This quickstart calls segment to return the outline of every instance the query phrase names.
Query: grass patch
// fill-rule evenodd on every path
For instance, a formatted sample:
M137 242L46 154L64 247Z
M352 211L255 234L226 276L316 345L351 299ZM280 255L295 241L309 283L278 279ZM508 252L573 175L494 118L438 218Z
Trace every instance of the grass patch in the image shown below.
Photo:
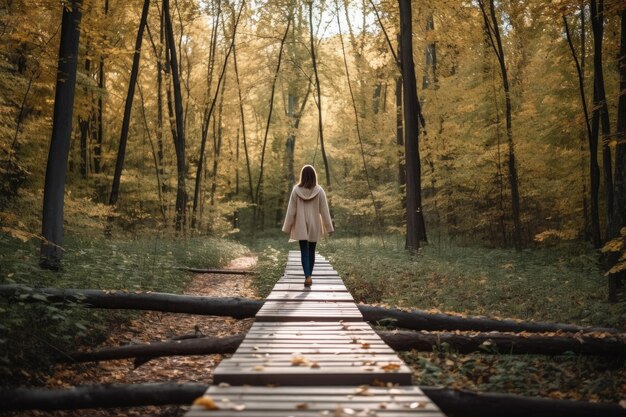
M276 234L268 234L258 238L243 241L244 243L256 253L258 257L256 269L258 274L254 276L253 286L257 295L262 298L266 297L283 274L286 264L289 250L293 250L297 249L297 244L289 243L287 236Z
M38 268L38 243L33 241L24 243L0 233L0 284L16 283L38 287L116 289L181 293L193 275L174 268L178 266L203 267L216 267L225 265L229 260L249 252L245 246L235 242L211 238L174 239L162 237L143 237L127 240L109 240L70 236L66 240L62 272L45 271ZM114 323L124 321L138 313L130 311L88 309L77 305L57 304L34 304L0 299L0 379L3 383L12 385L24 378L29 378L29 369L43 370L52 363L56 357L76 348L80 344L91 345L99 342Z
M597 253L587 245L566 245L556 248L532 249L521 251L466 246L429 244L423 248L418 256L410 257L404 249L403 239L388 240L384 248L378 238L345 238L332 240L321 249L341 275L357 301L453 312L540 321L570 322L588 325L626 327L626 309L624 304L607 304L607 282L600 269Z
M479 354L459 355L447 350L445 346L439 346L432 352L407 352L400 355L414 370L414 375L417 385L433 385L473 390L483 392L496 392L561 399L620 402L626 387L626 365L623 359L609 359L584 356L568 355L556 356Z

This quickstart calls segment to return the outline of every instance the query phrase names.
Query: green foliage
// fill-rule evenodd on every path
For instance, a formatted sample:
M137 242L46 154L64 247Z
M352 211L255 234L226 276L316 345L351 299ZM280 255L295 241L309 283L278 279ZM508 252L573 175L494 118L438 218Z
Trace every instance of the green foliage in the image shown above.
M420 385L437 385L487 392L498 392L532 396L593 401L603 400L617 402L622 399L623 382L626 377L626 364L623 359L588 357L569 355L556 356L479 354L460 355L448 349L437 348L431 353L413 351L402 354L403 359L415 369L416 383Z
M256 292L259 297L266 297L283 274L287 259L288 251L298 249L297 244L288 244L288 238L285 234L277 238L275 234L268 234L258 238L246 240L247 245L256 252L258 257L257 266L258 275L256 275L253 282Z
M211 267L224 265L231 259L246 253L246 248L234 242L211 238L172 239L168 238L137 238L133 240L109 240L70 236L65 246L65 259L63 271L58 273L40 270L37 264L37 241L22 242L0 233L0 284L18 283L36 287L115 289L180 293L191 277L189 273L174 269L178 266ZM80 306L63 303L43 304L27 303L18 297L17 301L0 299L0 376L4 384L24 377L20 370L41 369L66 352L73 350L80 344L93 344L102 338L112 323L125 320L135 313L110 310L91 310Z
M612 305L606 303L606 278L602 275L597 254L589 246L572 244L548 248L530 249L519 252L501 249L491 249L473 246L460 246L452 242L425 245L417 257L410 257L404 250L404 241L387 239L384 249L379 240L372 237L361 239L334 239L322 249L339 272L357 301L407 307L530 320L565 322L622 327L626 326L626 310L622 304Z

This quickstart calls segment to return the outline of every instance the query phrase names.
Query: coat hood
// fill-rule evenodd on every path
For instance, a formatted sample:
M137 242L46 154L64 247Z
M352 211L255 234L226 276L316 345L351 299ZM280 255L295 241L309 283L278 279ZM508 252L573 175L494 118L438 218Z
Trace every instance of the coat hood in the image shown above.
M310 189L296 185L294 188L295 192L297 196L306 201L306 200L310 200L317 196L320 192L322 188L318 185L317 185L311 189Z

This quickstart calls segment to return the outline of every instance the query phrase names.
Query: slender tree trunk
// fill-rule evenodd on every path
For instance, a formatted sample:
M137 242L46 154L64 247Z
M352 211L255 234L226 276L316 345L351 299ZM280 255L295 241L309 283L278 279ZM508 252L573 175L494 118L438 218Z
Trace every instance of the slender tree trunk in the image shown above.
M185 182L186 174L185 141L184 122L183 107L178 64L178 58L176 50L172 21L169 6L169 0L163 0L163 9L167 47L169 51L169 66L171 71L174 94L174 107L176 130L176 135L174 144L176 153L177 171L177 191L175 207L175 225L176 231L183 231L186 223L186 211L187 195Z
M262 192L263 184L264 162L268 136L273 110L273 106L275 94L275 89L278 78L281 65L285 42L289 32L289 30L293 16L289 16L286 28L283 36L281 42L278 57L278 61L272 84L269 103L269 110L265 130L262 148L259 177L257 183L255 195L254 226L256 228L258 210L262 210Z
M87 179L88 173L88 153L87 153L89 133L89 126L90 124L89 119L84 119L80 118L79 122L80 138L80 160L79 169L81 178Z
M618 236L621 228L626 227L626 92L626 8L621 13L621 34L619 58L620 92L618 102L617 123L616 134L617 138L615 164L614 198L613 213L613 222L610 232L610 237Z
M214 200L217 187L218 169L221 152L222 142L222 136L223 130L222 125L223 111L224 97L224 93L226 86L226 77L224 81L220 96L220 101L218 109L217 130L217 141L214 147L214 151L213 166L211 174L212 178L211 179L210 203L213 207L214 203Z
M600 134L600 119L603 105L602 105L599 92L599 79L602 79L602 34L604 26L604 22L603 15L598 15L598 5L596 0L591 0L591 25L593 37L593 112L591 123L591 139L589 145L589 150L591 161L590 173L591 179L591 230L594 247L599 248L602 244L602 235L600 231L600 211L599 207L600 183L600 168L598 164L598 142ZM601 81L602 87L604 89L604 80ZM600 6L603 7L604 2L600 1Z
M343 38L339 14L337 14L337 22L340 42L341 44L345 72L355 118L355 126L359 143L365 177L377 221L380 235L383 246L385 246L382 217L380 214L378 204L374 195L370 179L368 168L365 157L365 153L361 134L358 111L351 82Z
M402 193L402 206L405 206L404 189L406 186L406 171L404 149L403 124L402 93L402 75L396 76L395 85L396 118L396 138L398 161L398 185ZM400 54L400 37L398 34L398 51Z
M518 184L518 177L512 129L512 109L510 88L505 58L498 21L496 14L494 0L489 0L489 14L485 7L484 0L479 0L478 3L482 13L486 29L489 36L489 41L495 53L500 67L504 92L505 92L505 104L506 126L509 151L508 163L509 181L511 191L512 211L514 227L514 231L513 235L515 247L519 250L522 248L521 227L520 200Z
M125 105L118 150L112 186L108 204L113 206L117 203L119 192L122 171L124 163L128 134L130 123L133 102L136 84L139 70L139 66L141 54L141 49L143 38L143 34L146 24L149 10L150 0L144 0L142 13L136 38L133 60L128 89Z
M592 130L597 139L599 135L598 128L601 126L604 183L606 222L606 237L608 238L613 212L613 193L612 164L611 151L609 146L610 126L608 108L606 100L602 61L602 48L604 28L604 0L591 0L591 18L593 38L594 54L593 60L594 64L594 90L593 97L594 107L592 123Z
M247 172L250 203L254 203L254 189L253 187L249 153L247 143L245 119L241 89L241 87L238 69L237 60L236 47L234 42L233 44L233 55L234 67L238 91L239 106L241 121L242 138L243 144L246 163L246 168Z
M314 42L313 21L313 0L308 0L309 14L310 42L310 50L315 80L317 95L318 119L318 126L321 152L325 170L326 185L329 192L331 188L330 171L326 152L325 148L323 132L322 107L321 96L321 90L316 59L316 55Z
M163 199L162 190L161 168L159 164L158 156L158 152L151 137L146 115L145 108L145 102L141 86L138 82L138 89L140 97L140 101L142 114L142 118L146 134L150 143L153 159L155 169L155 173L157 182L157 190L159 201L159 208L163 217L163 221L167 221L165 209L165 204Z
M400 10L401 61L403 85L404 135L406 168L406 208L407 214L406 247L409 252L416 253L419 248L419 211L421 204L421 189L419 145L419 136L417 110L417 94L412 47L412 13L410 0L399 0Z
M103 117L104 108L103 97L105 86L105 59L102 54L99 61L98 76L98 87L99 89L97 103L97 118L96 139L96 143L93 148L94 172L99 174L102 170L102 150L104 129L103 126L104 122ZM105 19L108 15L109 7L109 0L105 0L104 5L104 13Z
M196 174L192 212L192 228L196 227L196 219L199 200L200 190L204 161L207 136L208 136L208 127L212 115L220 92L220 88L225 77L229 57L234 47L236 32L239 21L245 2L242 2L238 15L233 27L232 40L225 56L223 65L218 79L218 83L213 97L210 103L205 110L202 129L202 134L200 154ZM225 87L221 87L222 93L224 88Z
M566 16L563 16L563 20L567 41L576 67L578 79L580 97L587 137L590 144L592 140L592 131L589 121L589 117L584 85L584 77L583 68L580 63L572 41L568 23ZM586 183L583 177L583 208L585 224L585 230L587 230L588 219L586 197ZM581 11L581 46L582 52L584 55L584 8ZM583 151L581 143L581 154ZM599 222L598 224L598 235L599 233Z
M45 178L43 207L42 214L42 235L44 240L41 246L40 257L40 267L47 269L58 270L61 266L63 235L64 205L64 193L71 135L79 43L82 0L71 0L71 7L64 7L62 17L55 98L53 114L52 133Z

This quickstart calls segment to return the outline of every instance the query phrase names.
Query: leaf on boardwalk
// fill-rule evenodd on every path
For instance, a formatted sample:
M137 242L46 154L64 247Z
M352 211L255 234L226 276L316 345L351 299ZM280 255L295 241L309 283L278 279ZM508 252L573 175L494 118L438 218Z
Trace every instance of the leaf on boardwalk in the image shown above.
M211 410L217 410L220 408L210 396L204 396L198 398L194 400L193 404L196 405L203 407L204 409Z
M381 365L381 369L385 371L386 372L395 372L399 370L401 366L397 363L387 363L389 364Z
M295 408L299 410L308 410L309 408L308 404L306 403L298 403L300 404L296 404Z
M366 385L361 385L355 390L355 394L357 395L364 396L371 396L373 395L369 389L370 388Z
M369 349L370 348L370 344L365 342L361 343L361 348L365 349Z
M309 361L305 358L301 356L296 356L291 359L291 366L307 366L309 365Z
M320 367L319 363L317 362L311 362L310 367L310 368L315 369L319 369Z
M256 371L261 371L265 370L265 367L262 365L258 365L254 366L253 370Z

